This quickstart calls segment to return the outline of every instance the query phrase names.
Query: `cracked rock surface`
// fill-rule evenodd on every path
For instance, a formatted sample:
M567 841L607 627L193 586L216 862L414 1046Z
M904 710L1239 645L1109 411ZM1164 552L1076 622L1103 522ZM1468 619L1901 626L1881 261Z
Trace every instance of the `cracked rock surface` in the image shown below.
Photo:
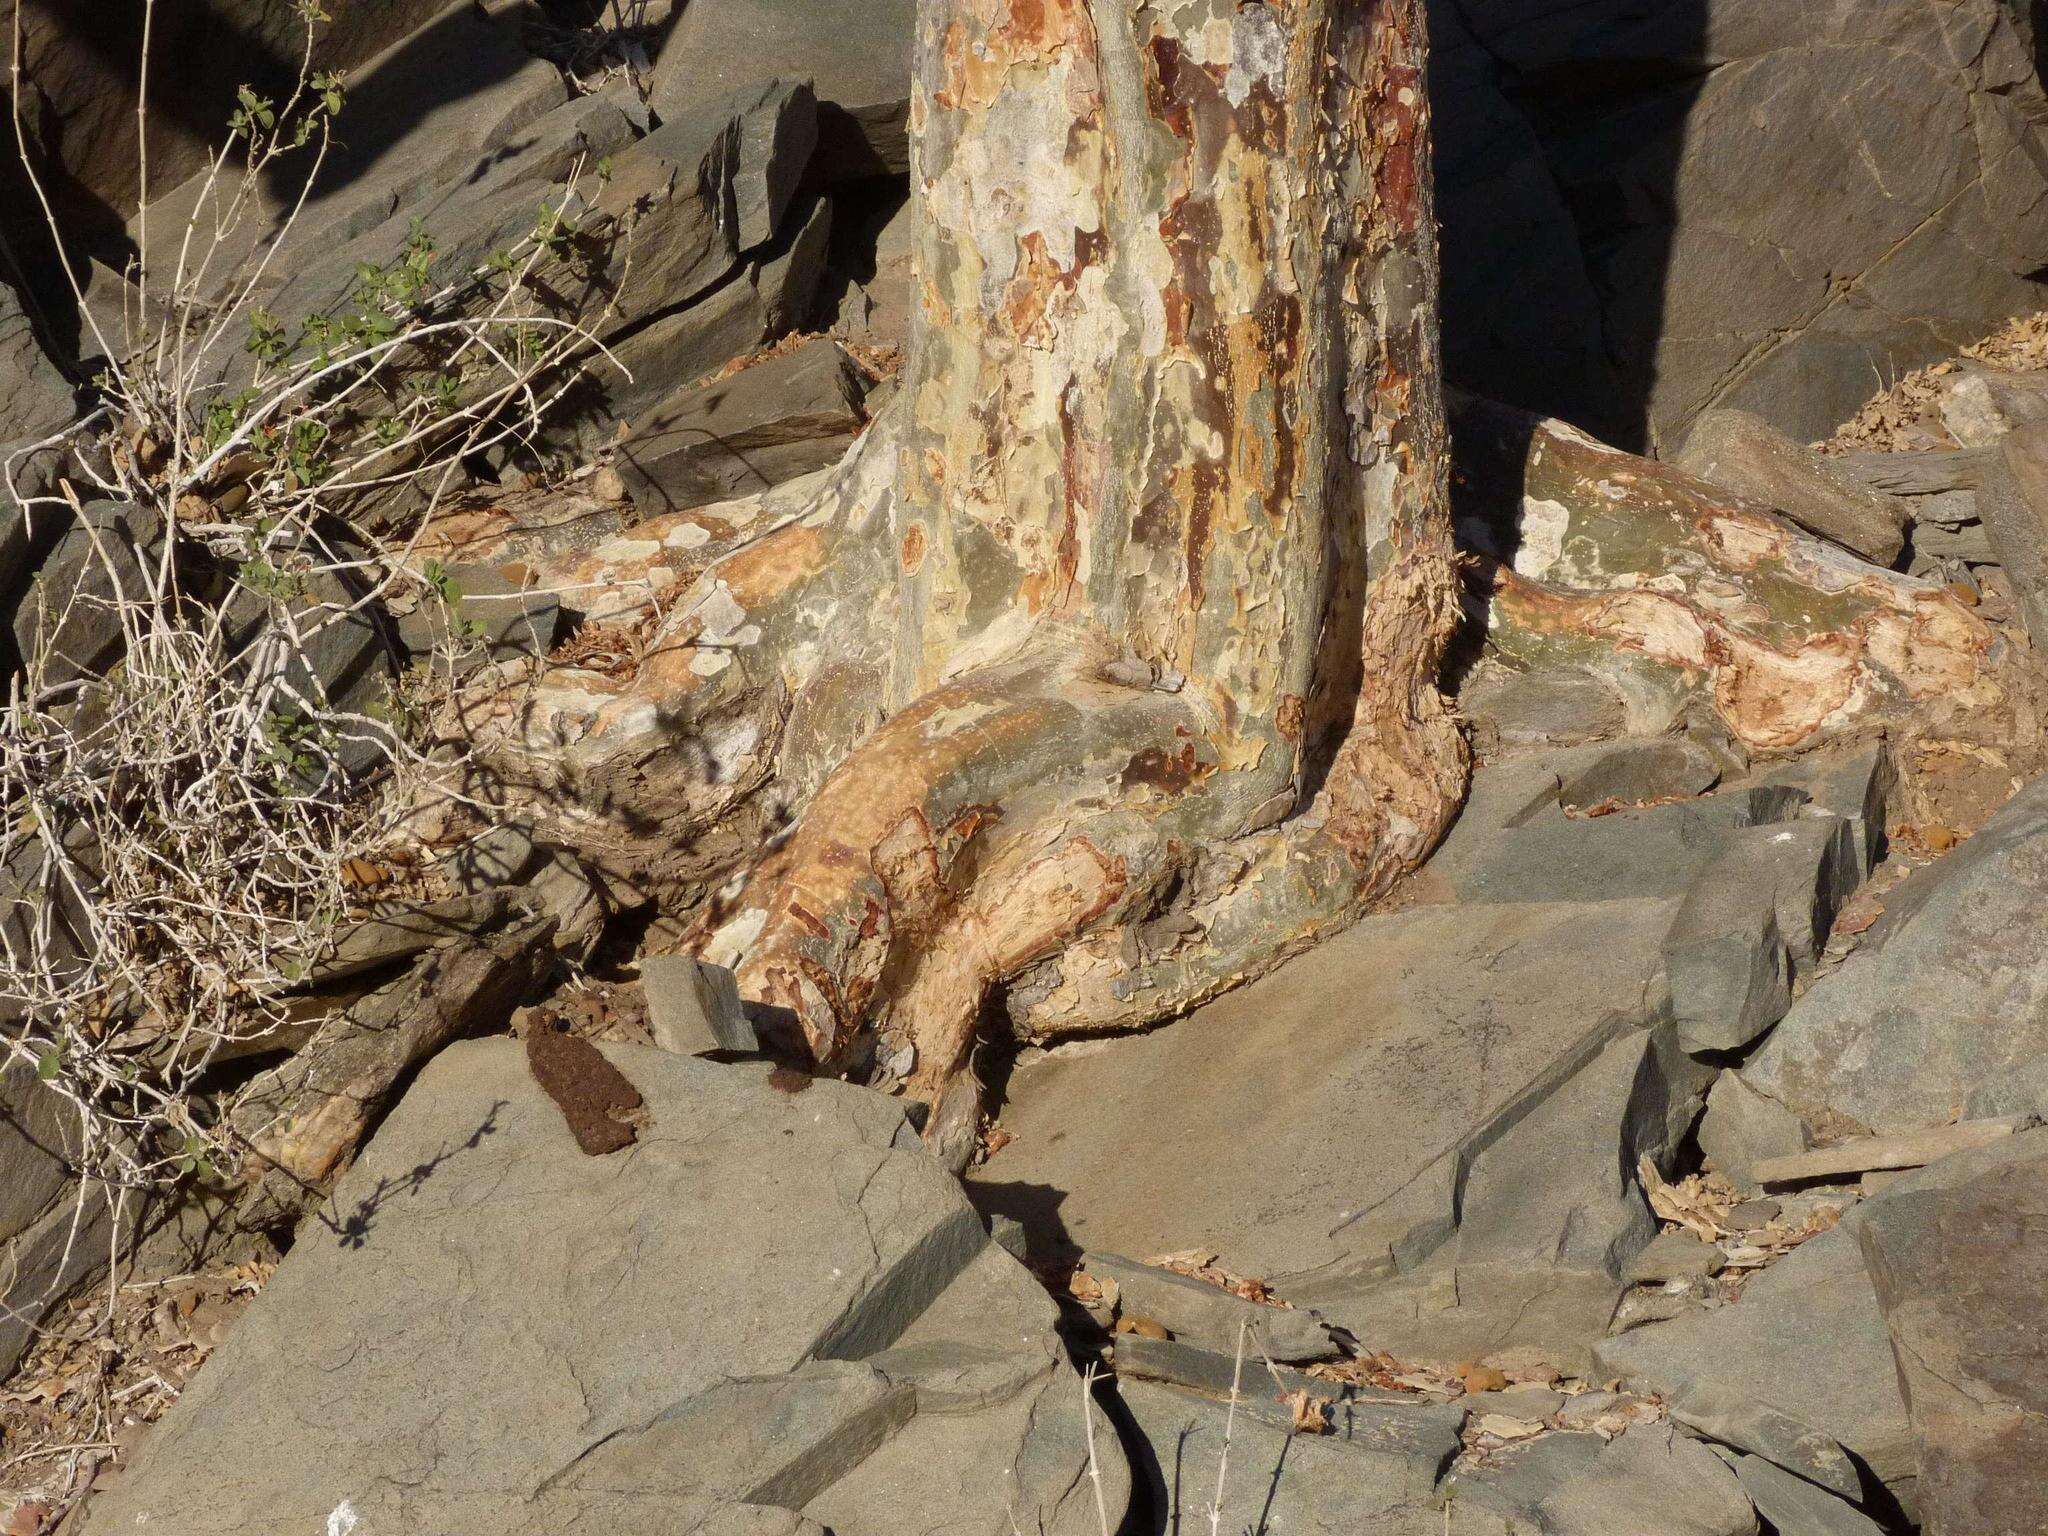
M1789 7L1756 0L1684 0L1652 6L1622 0L1441 0L1430 6L1444 264L1447 360L1454 380L1483 381L1486 392L1668 454L1700 411L1720 405L1755 411L1797 440L1825 437L1884 378L1942 355L2042 302L2032 275L2048 224L2048 173L2041 153L2044 106L2020 7L1987 0L1932 5L1906 0Z
M154 1437L142 1461L96 1501L86 1531L270 1532L343 1528L358 1536L774 1531L895 1532L921 1523L949 1530L1093 1530L1080 1386L1057 1349L1053 1303L1017 1262L991 1244L955 1182L922 1152L897 1146L902 1114L883 1096L824 1081L792 1094L769 1087L767 1065L722 1066L623 1045L605 1051L646 1099L651 1119L632 1148L587 1158L532 1079L517 1042L499 1039L452 1047L423 1074L233 1336ZM1111 1506L1122 1509L1128 1473L1117 1456L1103 1469Z

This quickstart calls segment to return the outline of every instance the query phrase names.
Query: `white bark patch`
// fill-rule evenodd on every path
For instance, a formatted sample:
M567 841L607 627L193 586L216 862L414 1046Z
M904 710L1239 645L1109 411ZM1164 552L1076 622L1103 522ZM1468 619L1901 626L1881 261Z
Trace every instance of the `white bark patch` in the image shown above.
M687 549L698 547L710 541L710 533L702 526L695 523L683 523L669 533L663 541L669 547Z
M1252 4L1241 11L1233 32L1233 58L1224 82L1224 94L1233 107L1241 107L1255 84L1265 83L1275 100L1282 96L1281 78L1286 58L1286 36L1279 22L1264 4Z
M1048 113L1038 90L1006 90L989 109L984 130L966 137L930 199L938 217L963 217L984 260L983 300L994 308L1015 273L1019 249L1026 234L1039 233L1050 258L1063 270L1075 264L1077 231L1100 229L1098 193L1087 168L1068 165L1068 146L1041 131Z
M715 584L694 609L693 615L700 623L699 642L710 645L729 645L742 642L742 632L746 628L747 612L732 596L726 584L722 581Z
M1541 579L1560 561L1570 520L1570 509L1562 503L1536 498L1525 498L1522 505L1521 540L1512 562L1515 573L1530 579Z
M756 907L741 911L716 930L707 941L702 951L702 958L707 962L732 968L737 966L741 958L757 939L767 920L766 910Z

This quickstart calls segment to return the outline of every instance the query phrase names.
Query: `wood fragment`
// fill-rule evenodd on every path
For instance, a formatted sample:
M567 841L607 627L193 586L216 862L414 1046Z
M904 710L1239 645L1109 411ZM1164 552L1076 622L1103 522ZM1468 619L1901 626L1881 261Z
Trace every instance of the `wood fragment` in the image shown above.
M2020 1115L1968 1121L1916 1132L1864 1138L1830 1147L1760 1161L1754 1165L1754 1176L1763 1184L1793 1183L1838 1175L1921 1167L1949 1154L1986 1144L2041 1123L2037 1115Z

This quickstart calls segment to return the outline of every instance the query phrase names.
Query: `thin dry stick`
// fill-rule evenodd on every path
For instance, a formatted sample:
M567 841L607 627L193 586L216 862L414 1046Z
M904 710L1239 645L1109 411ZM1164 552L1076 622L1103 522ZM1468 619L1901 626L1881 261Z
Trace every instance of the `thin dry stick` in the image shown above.
M1227 1474L1228 1461L1234 1426L1235 1413L1239 1402L1242 1370L1245 1358L1249 1319L1241 1319L1236 1346L1232 1386L1226 1417L1225 1433L1219 1464L1216 1487L1210 1510L1211 1536L1219 1536Z
M1086 1438L1089 1474L1092 1482L1099 1526L1102 1536L1111 1536L1101 1469L1096 1447L1093 1424L1094 1416L1093 1388L1100 1371L1099 1365L1091 1361L1082 1377L1082 1413Z

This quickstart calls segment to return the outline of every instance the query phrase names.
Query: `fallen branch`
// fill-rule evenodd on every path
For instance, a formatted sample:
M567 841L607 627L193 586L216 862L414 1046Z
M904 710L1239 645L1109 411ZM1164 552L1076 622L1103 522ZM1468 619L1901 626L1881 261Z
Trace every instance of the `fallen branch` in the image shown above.
M1918 1168L1958 1151L1988 1144L2041 1123L2039 1115L2020 1115L1968 1121L1911 1133L1863 1138L1838 1145L1759 1161L1753 1167L1754 1177L1762 1184L1783 1184L1872 1171Z

